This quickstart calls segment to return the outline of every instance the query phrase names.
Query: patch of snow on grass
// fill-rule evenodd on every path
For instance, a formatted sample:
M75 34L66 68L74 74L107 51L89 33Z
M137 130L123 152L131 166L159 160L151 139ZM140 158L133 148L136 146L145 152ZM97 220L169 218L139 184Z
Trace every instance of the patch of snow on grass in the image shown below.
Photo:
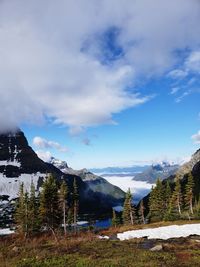
M14 232L14 230L10 230L9 228L4 228L6 229L0 229L0 235L7 235L15 233Z
M187 237L191 235L200 235L200 224L187 224L183 225L176 225L166 226L154 228L150 228L138 230L135 230L127 231L123 233L118 233L117 236L121 241L135 238L139 238L146 237L149 239L161 239L165 240L170 238L174 238Z

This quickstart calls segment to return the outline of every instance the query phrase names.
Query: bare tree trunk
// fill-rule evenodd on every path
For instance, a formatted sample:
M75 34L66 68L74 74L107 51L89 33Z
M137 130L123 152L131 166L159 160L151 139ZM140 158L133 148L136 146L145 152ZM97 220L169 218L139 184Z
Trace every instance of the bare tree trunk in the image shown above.
M130 213L131 225L133 225L134 224L133 219L133 215L131 210Z
M178 211L181 216L181 211L180 202L180 198L178 197L177 201Z

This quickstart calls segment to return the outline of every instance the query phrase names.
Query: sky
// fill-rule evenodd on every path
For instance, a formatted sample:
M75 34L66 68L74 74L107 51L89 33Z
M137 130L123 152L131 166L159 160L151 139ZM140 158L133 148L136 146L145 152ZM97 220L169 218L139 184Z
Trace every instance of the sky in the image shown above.
M180 161L187 159L200 145L200 110L199 106L200 96L200 0L176 0L172 1L156 0L79 0L75 1L69 0L29 0L0 0L0 96L0 133L20 127L24 131L30 144L40 157L48 161L51 156L67 161L74 169L113 166L129 166L135 164L144 164L161 160Z

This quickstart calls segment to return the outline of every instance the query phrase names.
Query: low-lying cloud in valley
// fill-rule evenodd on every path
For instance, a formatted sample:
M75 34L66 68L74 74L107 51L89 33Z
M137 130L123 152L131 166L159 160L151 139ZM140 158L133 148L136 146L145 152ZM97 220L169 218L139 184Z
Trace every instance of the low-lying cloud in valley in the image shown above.
M15 127L23 123L43 123L46 117L50 118L54 123L63 124L70 127L71 134L89 126L113 123L113 114L120 112L125 109L144 103L152 98L149 94L144 95L136 90L137 78L143 76L147 78L153 75L158 76L169 71L178 63L178 51L186 50L193 55L187 66L195 71L199 66L199 60L197 48L200 43L200 28L196 26L199 25L200 5L198 0L176 0L172 1L156 0L112 0L108 1L88 0L32 1L17 0L13 1L0 1L0 102L1 110L0 117L1 131ZM184 74L179 71L173 74L180 75Z

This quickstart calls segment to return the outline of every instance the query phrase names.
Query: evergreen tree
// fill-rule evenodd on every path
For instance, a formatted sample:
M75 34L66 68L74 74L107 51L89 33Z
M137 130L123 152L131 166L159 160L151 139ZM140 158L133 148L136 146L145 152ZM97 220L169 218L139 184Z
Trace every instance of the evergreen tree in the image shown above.
M193 192L194 186L194 181L192 173L190 172L188 176L187 185L186 183L185 190L185 194L184 201L185 199L185 204L189 211L189 213L193 215L194 211L193 213L193 200L194 196Z
M39 207L38 202L36 198L35 191L35 187L33 181L31 181L30 197L29 200L29 209L30 225L30 232L33 233L39 230L39 225L40 227L39 220L39 214L38 209Z
M169 181L168 180L165 186L165 204L167 210L169 207L171 198L172 192Z
M71 208L69 208L67 214L67 223L69 227L70 229L73 223L73 209Z
M24 222L25 229L24 234L25 232L25 236L26 238L29 234L30 228L30 222L29 218L30 220L29 213L29 196L27 190L24 195L24 209L25 213L24 214L24 220L25 224Z
M164 219L165 221L172 220L172 213L171 215L172 211L171 199L172 197L172 189L171 189L169 181L167 181L167 183L165 185L165 210Z
M124 203L122 218L123 216L123 223L126 225L130 225L128 224L134 225L136 221L136 217L135 208L133 204L132 203L132 195L130 189L129 189L126 194L125 200Z
M151 222L157 221L161 221L164 219L164 215L166 211L165 204L165 189L160 179L158 179L156 183L156 186L152 189L150 193L149 206L149 217Z
M25 208L25 197L24 188L24 184L22 183L19 188L18 199L16 203L15 220L17 224L17 228L20 233L25 233L26 231Z
M78 210L78 206L79 202L78 204L79 200L78 202L79 197L78 192L78 188L76 178L74 178L73 185L73 194L72 198L73 202L73 221L75 230L75 232L77 228L77 224Z
M174 191L173 191L170 203L170 212L172 216L175 219L177 219L181 216L182 212L182 194L180 180L179 176L176 176L175 185Z
M61 184L61 185L59 193L59 202L62 213L63 220L63 224L65 236L66 236L67 232L66 225L66 218L68 206L67 203L68 190L66 182L63 180Z
M59 222L59 212L58 205L59 207L58 198L58 190L55 179L51 173L45 180L42 185L42 190L40 196L40 217L43 224L44 225L52 231L55 237L55 234L54 229L58 226Z
M113 208L112 213L112 226L116 227L117 225L117 217L116 212Z
M144 214L145 206L144 208L143 198L140 202L138 214L139 214L139 219L140 223L145 224L145 218Z
M195 219L200 219L200 197L199 195L198 199L195 200L194 209L194 215Z

